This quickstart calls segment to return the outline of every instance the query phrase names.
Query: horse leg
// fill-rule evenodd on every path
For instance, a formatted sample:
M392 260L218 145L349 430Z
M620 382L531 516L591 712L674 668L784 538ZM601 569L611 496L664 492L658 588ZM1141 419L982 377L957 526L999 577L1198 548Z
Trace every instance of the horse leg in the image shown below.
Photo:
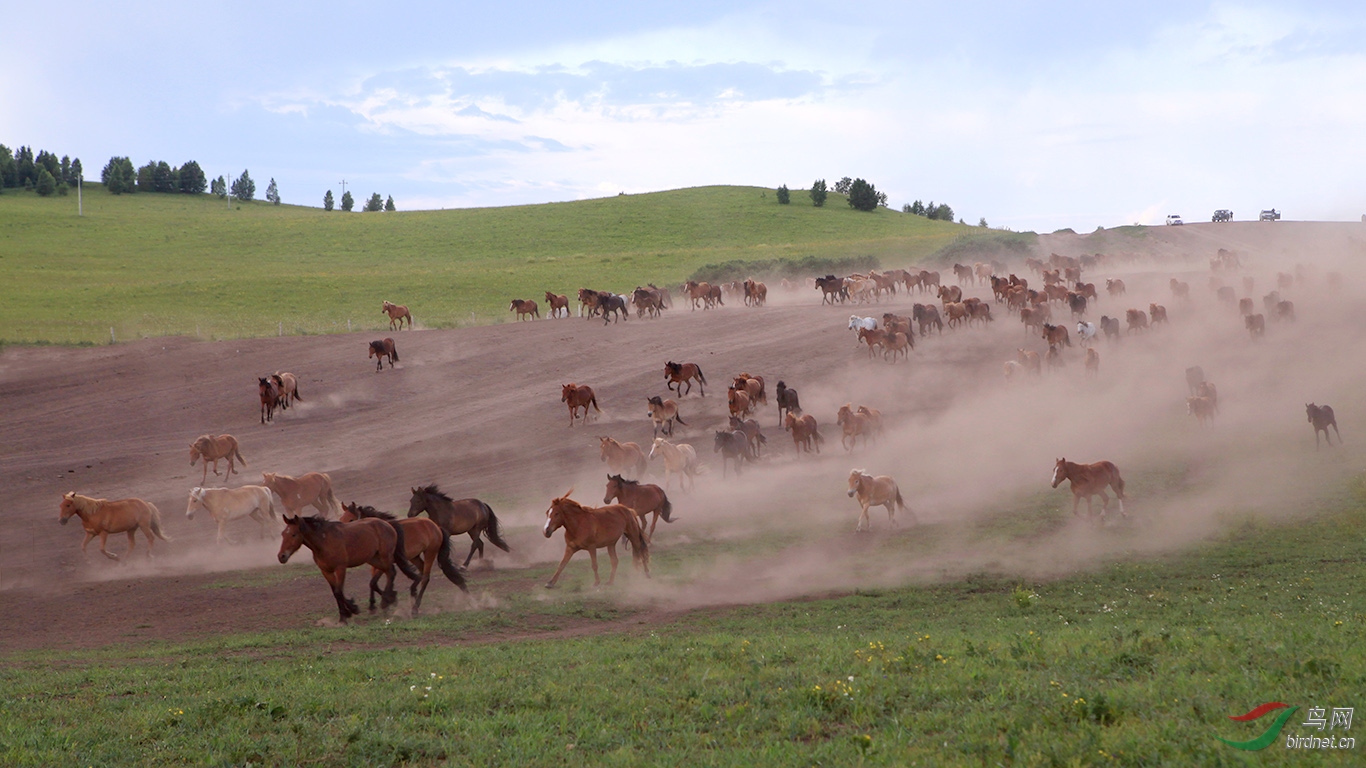
M615 546L615 542L607 545L611 567L607 584L609 586L613 585L615 576L618 566L618 558Z
M397 603L398 597L394 585L397 572L397 567L392 561L389 568L385 573L387 577L386 584L381 596L381 608L387 612L390 607Z
M549 589L554 587L564 569L571 558L575 551L572 547L566 544L565 553L555 572L549 581L545 584L545 588Z
M1072 512L1075 518L1078 513L1079 503L1081 499L1081 495L1074 491L1074 506ZM1089 498L1088 500L1088 506L1089 504Z
M895 503L894 498L886 503L885 506L887 510L889 519L889 526L895 528L896 526L896 522L894 517L895 507Z
M222 542L228 538L225 531L227 519L225 517L216 519L217 525L217 533L215 541L215 545L221 545ZM264 528L262 534L262 538L264 538Z
M423 579L413 581L410 587L410 596L416 599L414 610L415 613L420 604L419 587L420 580L425 591L426 577L430 569L430 564L424 560L424 554L421 553L409 560L423 572Z
M95 534L87 531L85 534L85 537L81 545L82 556L85 557L87 553L87 546L90 541L94 538Z
M381 573L379 568L372 566L372 576L369 585L369 602L368 607L369 611L373 613L376 608L376 603L375 594L379 591L378 587L378 583Z
M647 539L648 540L652 541L654 531L660 518L660 512L657 510L653 512L653 517Z

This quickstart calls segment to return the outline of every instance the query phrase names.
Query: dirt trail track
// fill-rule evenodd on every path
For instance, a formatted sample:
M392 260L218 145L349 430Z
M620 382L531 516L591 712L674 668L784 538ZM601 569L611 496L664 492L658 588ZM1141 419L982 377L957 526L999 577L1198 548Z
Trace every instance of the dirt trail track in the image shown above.
M652 434L644 398L665 392L662 369L666 360L699 362L707 377L707 397L684 397L679 438L694 443L710 467L697 496L679 498L680 517L714 523L736 513L719 506L725 495L711 449L711 431L724 423L726 383L741 369L766 377L771 399L758 416L770 440L767 466L750 470L740 488L752 495L792 477L822 476L827 484L839 485L851 466L917 463L903 441L845 457L833 413L843 401L875 403L893 424L923 424L949 411L955 401L989 397L1002 388L1000 364L1020 346L1045 349L998 306L999 319L986 329L948 331L920 342L907 365L868 359L845 327L849 314L910 313L911 302L932 300L919 294L864 308L821 306L814 290L785 294L773 286L767 308L689 311L682 300L662 320L631 320L607 326L577 317L456 330L203 342L180 338L151 339L101 348L9 348L0 353L0 473L7 491L0 517L0 590L12 608L0 628L0 650L43 647L59 636L67 646L96 646L148 637L171 640L212 633L295 627L329 614L331 604L311 562L291 563L295 580L216 589L227 571L276 568L277 528L261 543L251 522L230 525L237 546L214 547L212 521L184 518L187 491L200 483L201 468L188 465L188 442L201 433L234 433L250 465L228 483L209 474L208 486L260 483L260 472L330 472L339 497L404 513L411 486L435 481L454 496L478 496L491 503L509 531L514 554L497 553L500 570L557 559L562 544L543 540L538 529L547 499L578 483L577 497L597 504L603 476L595 434L648 444ZM119 565L79 551L80 524L57 525L57 501L68 490L104 498L141 497L159 506L170 542L159 542L152 562L138 555ZM1162 298L1167 277L1184 274L1205 303L1203 254L1213 250L1208 227L1186 227L1187 233L1159 233L1144 248L1169 257L1188 247L1203 256L1175 266L1119 266L1090 275L1126 274L1135 307ZM771 391L779 378L796 387L827 438L824 457L797 465L789 438L777 427ZM261 426L255 378L278 370L297 373L304 402ZM570 381L592 385L605 412L595 424L570 428L559 385ZM369 340L385 335L394 336L402 362L377 374L364 353ZM1244 249L1258 231L1231 224L1214 233ZM1042 440L1031 460L1051 465L1053 446ZM1104 348L1106 370L1126 371L1124 359ZM1080 386L1080 357L1073 357L1065 388ZM1167 377L1188 363L1183 357L1154 374ZM661 529L667 536L686 537L685 522ZM842 508L840 525L852 527L855 509ZM110 550L122 554L126 540L111 537ZM1175 322L1199 316L1174 307ZM509 581L517 589L532 589L530 578ZM966 291L990 299L989 287ZM1242 339L1236 327L1219 338ZM1157 348L1140 339L1133 350ZM1066 237L1051 247L1066 253ZM467 538L455 544L463 558Z

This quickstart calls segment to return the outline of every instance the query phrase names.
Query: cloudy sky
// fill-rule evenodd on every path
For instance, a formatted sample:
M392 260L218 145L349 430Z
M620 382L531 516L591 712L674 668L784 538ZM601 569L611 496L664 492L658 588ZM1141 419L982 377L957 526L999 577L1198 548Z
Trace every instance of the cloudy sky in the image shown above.
M557 201L712 184L808 187L815 178L865 177L888 194L894 208L918 198L950 203L967 220L1040 231L1159 222L1169 212L1199 220L1226 206L1242 219L1273 205L1291 219L1356 219L1366 211L1366 3L1133 2L712 2L368 2L48 0L6 9L0 60L0 142L80 156L92 178L113 154L177 164L194 158L213 176L250 170L260 189L274 176L287 203L319 206L327 189L393 195L401 210Z

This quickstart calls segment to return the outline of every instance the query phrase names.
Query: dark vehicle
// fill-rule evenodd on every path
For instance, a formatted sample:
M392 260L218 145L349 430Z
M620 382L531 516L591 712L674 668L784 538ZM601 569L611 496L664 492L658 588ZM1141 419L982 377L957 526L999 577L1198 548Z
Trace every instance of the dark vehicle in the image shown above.
M1212 222L1227 222L1232 220L1233 216L1231 210L1225 209L1218 209L1213 213Z

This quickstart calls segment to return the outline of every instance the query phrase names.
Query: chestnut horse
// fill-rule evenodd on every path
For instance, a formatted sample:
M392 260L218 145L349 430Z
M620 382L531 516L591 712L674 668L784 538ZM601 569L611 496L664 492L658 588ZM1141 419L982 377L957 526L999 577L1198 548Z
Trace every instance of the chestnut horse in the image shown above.
M1328 430L1330 425L1338 436L1339 446L1343 442L1336 423L1334 411L1329 405L1319 406L1311 403L1306 405L1308 421L1314 426L1317 451L1319 445L1318 434L1321 430L1324 434L1324 439L1331 448L1332 445Z
M339 522L346 523L366 518L374 518L388 522L403 532L403 555L420 570L420 579L412 581L409 594L414 598L413 614L417 615L430 578L430 574L434 564L438 564L443 574L462 591L468 593L466 582L452 561L450 554L451 546L449 537L434 521L424 518L399 519L390 513L379 511L370 506L361 506L353 502L345 506Z
M152 503L135 498L117 500L97 499L69 492L64 495L60 504L59 522L64 526L72 516L80 518L86 536L80 547L84 556L89 541L98 534L101 542L99 552L114 560L119 560L120 556L106 550L108 534L126 533L129 543L128 555L135 549L135 533L141 529L148 541L148 558L152 553L155 537L167 541L172 540L161 531L159 510Z
M638 477L645 476L647 469L647 461L646 454L640 446L633 442L620 442L610 437L600 436L600 455L601 461L606 462L611 470L618 473L632 471Z
M341 506L333 492L330 476L325 473L311 472L296 478L287 475L272 473L263 473L263 485L280 497L287 513L297 514L306 506L314 506L325 518L333 511L341 514Z
M407 518L413 518L425 511L450 537L467 533L471 539L471 546L463 567L467 567L476 552L483 558L484 547L481 535L486 536L491 543L506 552L511 550L500 534L498 519L489 505L478 499L470 498L454 501L434 484L423 487L410 489L412 494Z
M533 318L539 319L539 311L537 303L533 300L513 299L510 304L509 311L515 311L517 320L521 321Z
M282 542L276 559L282 564L287 563L293 553L303 546L310 548L315 563L330 586L338 607L340 621L344 623L352 616L360 612L354 601L344 595L344 584L347 568L368 564L372 567L369 609L375 610L375 593L381 593L381 608L386 609L398 601L394 588L395 566L411 579L417 580L421 577L404 555L405 545L403 530L380 519L363 519L347 523L333 522L317 516L302 517L284 517L285 527L281 534ZM377 585L382 574L389 577L382 592Z
M627 480L618 475L609 475L604 500L605 505L615 500L630 508L639 516L642 529L647 515L653 514L653 518L646 538L652 541L653 533L661 516L667 524L675 520L671 517L672 507L664 489L654 484L641 483L636 480Z
M814 417L809 414L799 416L790 411L785 416L784 429L792 433L795 451L799 456L804 447L807 453L811 452L814 443L816 453L820 454L820 444L824 441L819 432L817 423Z
M863 436L865 447L873 430L872 415L853 411L850 404L846 403L837 412L837 422L842 428L843 432L841 442L847 451L852 451L857 444L858 437Z
M545 300L549 308L548 317L558 317L560 310L563 310L563 316L569 317L568 298L566 295L561 295L546 291L545 294Z
M590 386L570 383L562 385L562 400L567 406L571 417L569 425L572 429L579 407L584 408L583 423L587 423L589 419L589 406L601 413L596 400L595 394Z
M889 476L871 476L862 469L852 469L848 479L848 497L856 497L861 509L855 531L872 530L868 511L871 506L883 506L887 509L890 526L895 527L895 510L898 506L904 511L911 514L913 523L915 519L914 514L905 503L895 481Z
M758 421L754 419L742 419L732 415L729 419L729 425L732 431L741 431L747 436L756 457L761 455L761 446L767 442L767 438L762 433Z
M549 539L557 529L564 528L565 553L556 571L545 586L550 589L555 585L568 562L577 551L588 550L594 575L594 587L600 586L596 550L603 547L607 548L611 564L608 585L613 583L618 563L616 544L624 536L631 545L634 565L642 568L649 578L649 545L636 513L626 505L616 504L594 508L585 506L570 498L572 488L564 496L553 499L547 511L543 534Z
M231 435L206 435L199 436L190 446L190 465L193 467L199 459L204 461L202 483L206 482L209 463L213 462L213 470L216 476L220 474L216 465L220 459L227 459L227 473L229 477L235 473L234 460L246 467L247 463L241 454L237 439Z
M406 318L408 325L408 329L411 330L413 319L408 307L401 305L395 305L388 301L383 301L382 312L388 314L390 321L390 328L394 331L396 323L398 331L403 329L403 322Z
M258 390L261 406L261 424L273 420L274 411L280 403L280 392L274 381L268 377L258 377Z
M691 380L696 378L701 395L705 397L705 378L699 366L694 363L677 363L669 360L665 366L666 388L672 391L676 391L681 397L690 391L692 384ZM686 385L687 389L682 388Z
M1065 479L1070 481L1070 487L1074 497L1073 515L1076 516L1081 499L1086 498L1088 505L1088 516L1093 518L1092 497L1099 495L1103 502L1100 514L1103 517L1110 501L1105 489L1107 485L1114 490L1117 498L1120 514L1125 516L1124 505L1124 482L1115 464L1109 461L1104 461L1088 464L1079 464L1060 458L1056 460L1051 487L1056 488Z
M395 344L393 338L386 338L382 340L376 340L369 343L368 358L376 358L377 372L381 372L384 360L387 356L391 369L392 369L395 362L399 361L399 357L397 353Z

